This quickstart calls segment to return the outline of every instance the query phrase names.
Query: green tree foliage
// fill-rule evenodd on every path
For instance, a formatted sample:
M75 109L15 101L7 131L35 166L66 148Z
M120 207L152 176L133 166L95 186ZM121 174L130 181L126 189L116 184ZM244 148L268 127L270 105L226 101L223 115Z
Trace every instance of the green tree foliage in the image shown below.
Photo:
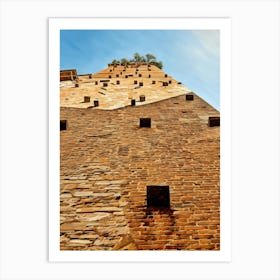
M152 61L151 64L152 64L159 68L160 69L164 68L163 67L163 64L160 60L159 62L157 61Z
M113 64L127 64L131 62L146 62L156 66L157 67L161 69L163 68L163 64L161 61L157 61L155 56L154 55L149 53L144 56L142 56L138 53L134 53L134 54L132 59L122 58L121 60L117 60L115 59L110 63Z
M119 64L121 62L115 59L110 63L113 64Z
M144 62L143 59L144 59L143 56L142 57L139 53L135 53L134 56L134 61L137 62Z
M146 53L146 61L149 62L156 60L156 57L153 55L148 53L147 55Z
M125 58L122 58L120 62L121 64L125 64L129 63L129 60Z

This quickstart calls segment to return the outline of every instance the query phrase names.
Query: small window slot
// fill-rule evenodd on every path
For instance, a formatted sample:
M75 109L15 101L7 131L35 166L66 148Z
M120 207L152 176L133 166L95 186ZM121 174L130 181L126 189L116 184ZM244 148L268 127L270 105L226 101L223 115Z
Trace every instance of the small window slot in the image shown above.
M151 118L140 118L140 127L144 127L151 128Z
M186 96L186 100L189 101L193 101L194 99L194 95L192 94L187 94Z
M65 130L67 130L67 120L60 120L60 131Z
M169 186L157 186L153 185L151 186L147 186L147 190L146 188L147 194L147 207L166 208L170 208L170 197Z
M211 127L220 126L220 117L209 117L208 122L208 126Z

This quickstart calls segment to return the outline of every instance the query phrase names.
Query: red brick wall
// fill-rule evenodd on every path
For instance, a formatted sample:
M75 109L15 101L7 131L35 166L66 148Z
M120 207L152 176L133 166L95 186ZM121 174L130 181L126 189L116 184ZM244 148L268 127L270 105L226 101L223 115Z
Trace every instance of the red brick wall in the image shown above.
M208 116L219 116L219 113L195 94L194 101L186 101L183 95L143 106L129 107L112 110L61 108L61 119L67 119L68 129L60 132L61 184L61 250L109 250L113 249L164 250L220 250L220 174L220 127L208 127ZM146 204L146 185L168 185L170 189L170 209L147 209ZM139 128L139 117L150 117L152 121L152 128Z

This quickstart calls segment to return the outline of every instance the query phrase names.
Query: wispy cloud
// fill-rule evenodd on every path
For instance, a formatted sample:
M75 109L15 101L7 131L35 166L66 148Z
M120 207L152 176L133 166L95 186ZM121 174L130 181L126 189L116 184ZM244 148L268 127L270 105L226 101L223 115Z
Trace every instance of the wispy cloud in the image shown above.
M218 30L195 30L191 32L196 38L199 42L201 47L204 51L206 53L211 54L215 56L217 56L219 55L220 47L220 40L219 42L220 35Z

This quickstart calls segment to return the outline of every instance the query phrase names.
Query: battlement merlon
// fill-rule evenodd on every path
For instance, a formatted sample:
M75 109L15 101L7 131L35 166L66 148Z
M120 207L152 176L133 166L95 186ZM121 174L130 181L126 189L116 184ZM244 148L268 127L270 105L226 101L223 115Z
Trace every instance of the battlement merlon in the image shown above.
M77 79L77 70L75 69L68 69L66 70L60 70L60 81L71 80L72 80L72 81Z

